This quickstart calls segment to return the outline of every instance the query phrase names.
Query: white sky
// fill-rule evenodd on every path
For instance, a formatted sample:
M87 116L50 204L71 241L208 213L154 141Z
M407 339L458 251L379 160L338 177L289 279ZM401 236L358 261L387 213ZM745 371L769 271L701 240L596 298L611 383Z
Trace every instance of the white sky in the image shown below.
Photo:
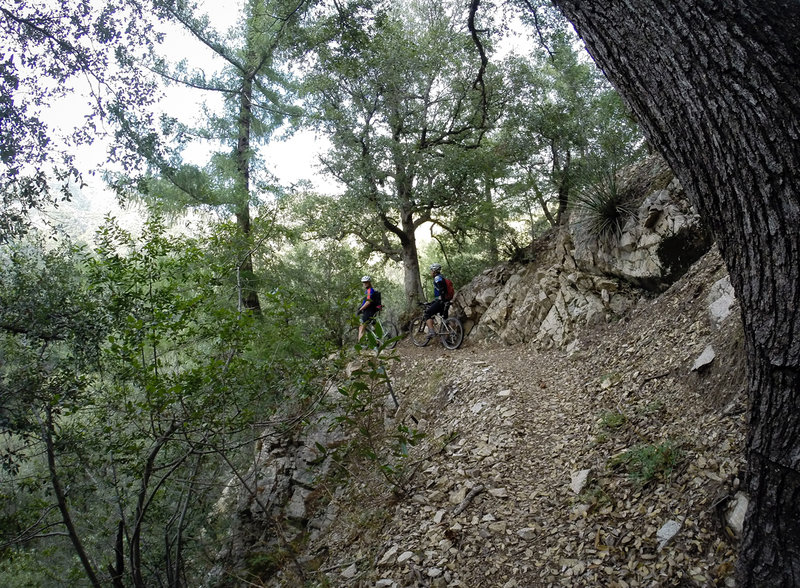
M326 145L325 139L314 136L313 131L299 131L285 141L274 141L260 149L267 169L276 176L282 185L288 186L303 180L310 181L317 190L330 192L336 189L335 185L317 173L317 158ZM121 216L125 214L117 205L114 197L99 175L90 175L91 171L107 170L107 141L97 140L94 144L82 146L74 152L78 169L84 172L84 180L87 185L82 191L84 203L88 202L89 209L80 210L81 215L97 220L109 213ZM85 91L78 84L72 93L62 98L50 109L42 114L42 120L65 136L74 128L82 124L84 116L89 113ZM189 125L202 125L202 101L210 98L198 91L173 84L166 88L166 95L157 108L170 115L185 113L180 120ZM174 61L187 58L192 66L197 66L197 55L205 55L210 69L214 68L213 53L183 30L175 28L168 32L161 52ZM238 2L219 3L207 0L199 4L213 7L212 22L221 33L226 33L239 16ZM193 144L185 151L187 161L202 166L209 161L212 146Z
M338 191L336 184L318 173L318 157L328 146L324 137L317 137L313 131L305 130L297 132L284 142L274 141L261 148L261 154L267 168L285 187L303 180L311 182L312 186L320 192L332 193ZM167 32L166 41L159 51L175 62L185 57L194 68L206 58L209 72L219 66L219 61L215 62L213 52L180 28L172 28ZM159 108L169 114L183 113L182 122L201 127L202 101L215 99L196 90L180 87L173 84L166 88L166 95ZM85 99L77 90L74 95L67 97L46 117L52 123L65 129L69 129L81 123L86 110ZM209 10L211 21L219 32L224 35L235 25L241 13L241 0L221 3L213 0L200 0L200 6ZM90 202L93 214L98 215L118 211L113 197L100 178L86 176L88 186L83 192ZM81 148L76 155L79 168L85 170L97 170L106 167L106 145L99 142L95 145ZM190 147L185 153L187 160L201 166L208 162L212 147L197 144Z

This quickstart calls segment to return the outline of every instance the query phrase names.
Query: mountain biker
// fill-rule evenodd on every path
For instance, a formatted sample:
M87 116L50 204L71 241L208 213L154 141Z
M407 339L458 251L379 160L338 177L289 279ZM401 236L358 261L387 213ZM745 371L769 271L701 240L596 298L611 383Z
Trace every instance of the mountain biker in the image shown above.
M367 324L373 321L374 317L381 308L380 294L372 287L370 275L366 275L361 278L362 287L365 289L365 295L360 304L357 312L360 316L360 322L358 334L358 340L360 341L366 329Z
M432 337L436 334L433 317L437 314L444 315L446 310L445 299L446 288L444 276L441 273L442 266L438 263L432 263L429 269L434 283L434 300L426 307L423 317L426 322L428 336Z

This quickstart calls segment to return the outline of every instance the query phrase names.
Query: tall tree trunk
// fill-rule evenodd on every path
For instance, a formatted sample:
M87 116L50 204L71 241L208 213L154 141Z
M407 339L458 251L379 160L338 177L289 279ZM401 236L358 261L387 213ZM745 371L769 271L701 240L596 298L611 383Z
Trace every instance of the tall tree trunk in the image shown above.
M571 163L571 152L568 150L565 154L563 167L561 167L556 176L559 178L558 192L558 204L556 216L556 224L561 225L566 224L568 216L567 214L569 202L571 183L570 167ZM554 147L554 168L558 165L559 160Z
M250 139L253 116L252 105L253 82L252 77L245 75L242 81L242 87L240 97L240 110L238 122L238 139L236 151L236 161L238 176L236 217L237 223L242 239L241 246L236 249L241 253L237 270L237 285L241 306L246 309L260 312L260 302L255 287L255 278L252 261L250 215Z
M49 406L45 409L45 419L40 422L42 437L45 446L45 450L52 489L66 530L90 583L98 588L102 585L97 576L94 566L84 548L72 519L67 503L65 493L62 487L56 464L56 452L53 434L55 427L52 412Z
M795 0L770 1L764 0L627 0L555 0L587 43L590 51L633 110L653 145L665 156L704 219L712 227L741 305L746 342L750 407L747 447L747 477L750 501L738 563L738 575L741 586L800 586L800 312L800 104L800 4Z
M404 274L404 292L406 300L406 309L409 313L415 310L419 302L425 300L420 274L420 270L417 245L415 236L416 224L410 212L402 212L401 217L401 227L403 235L400 237L402 249L402 259Z

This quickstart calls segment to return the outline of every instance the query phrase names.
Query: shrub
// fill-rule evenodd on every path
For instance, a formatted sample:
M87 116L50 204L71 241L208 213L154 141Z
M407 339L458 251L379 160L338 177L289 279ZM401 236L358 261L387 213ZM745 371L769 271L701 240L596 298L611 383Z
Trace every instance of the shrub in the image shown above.
M668 479L671 475L674 468L681 460L683 456L679 444L673 441L665 441L658 445L651 444L637 445L611 460L609 467L624 466L631 480L643 485L657 478Z
M624 425L627 421L627 417L622 413L618 411L607 411L600 415L599 424L605 429L617 429Z

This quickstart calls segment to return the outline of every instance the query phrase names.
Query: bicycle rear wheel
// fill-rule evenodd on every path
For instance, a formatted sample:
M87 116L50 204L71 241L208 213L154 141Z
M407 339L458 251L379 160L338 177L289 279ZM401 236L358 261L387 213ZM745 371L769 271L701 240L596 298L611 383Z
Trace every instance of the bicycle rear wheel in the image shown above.
M452 350L459 347L463 340L463 328L461 323L457 318L451 317L446 319L443 323L444 332L441 337L443 345L448 349Z
M422 317L418 317L413 319L410 325L410 334L412 342L415 346L422 347L426 346L430 339L426 332L426 324Z

